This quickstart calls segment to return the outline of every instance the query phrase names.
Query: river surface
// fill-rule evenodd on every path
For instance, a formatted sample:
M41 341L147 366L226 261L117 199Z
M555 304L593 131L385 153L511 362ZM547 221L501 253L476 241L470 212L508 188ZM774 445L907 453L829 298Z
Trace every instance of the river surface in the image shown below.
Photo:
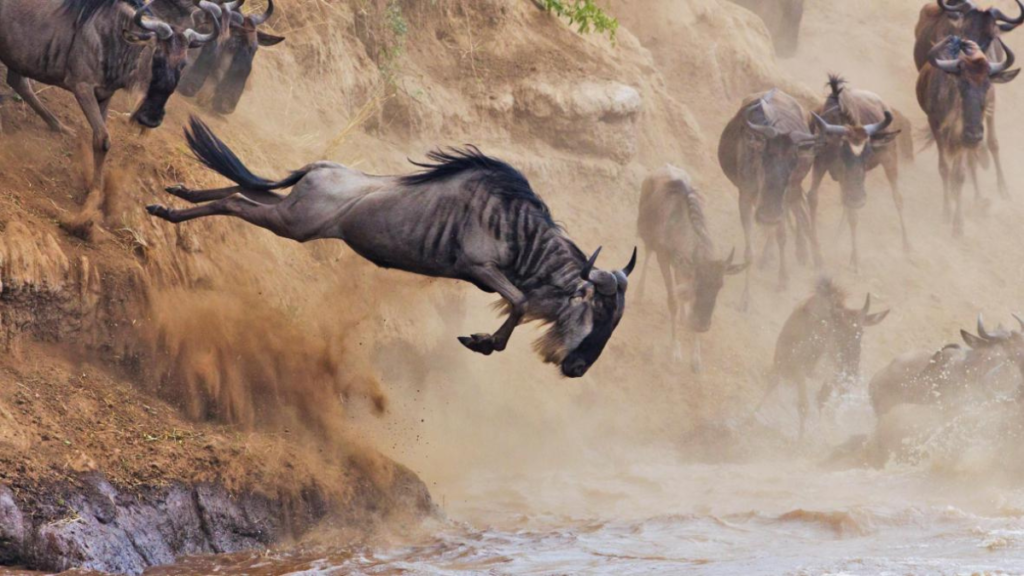
M938 479L932 469L913 468L825 470L815 463L795 461L785 464L633 464L582 477L577 473L472 478L458 502L447 502L447 520L429 523L418 535L391 536L372 546L322 545L268 553L193 559L173 568L154 570L150 574L206 573L229 574L564 574L849 575L1024 574L1024 489L988 486L984 481Z

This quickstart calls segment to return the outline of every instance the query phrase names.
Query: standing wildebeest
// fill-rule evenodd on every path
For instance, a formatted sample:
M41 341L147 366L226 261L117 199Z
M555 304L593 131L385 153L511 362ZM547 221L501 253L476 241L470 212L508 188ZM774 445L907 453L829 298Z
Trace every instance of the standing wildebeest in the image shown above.
M857 231L858 211L866 202L865 182L867 173L879 166L883 167L891 188L900 223L904 250L910 250L903 214L903 200L898 186L899 148L913 156L913 141L901 142L899 147L894 142L901 131L886 131L894 119L894 111L874 93L849 88L841 77L830 74L829 81L831 92L823 105L815 113L814 131L827 135L826 144L815 159L811 186L807 197L810 215L811 242L816 266L822 265L817 233L818 192L826 172L840 184L842 202L851 229L852 243L851 263L857 270L859 266Z
M692 369L696 372L701 372L700 345L699 334L709 331L718 295L724 283L724 276L741 273L748 264L733 265L734 249L726 260L715 260L715 246L706 225L702 197L692 186L688 175L682 169L668 165L651 173L643 182L639 208L638 232L645 246L645 261L640 283L640 294L642 298L647 270L652 254L657 258L667 291L673 348L677 358L682 356L676 327L685 316L688 330L693 333ZM682 300L682 308L676 300Z
M829 279L819 281L814 295L798 307L785 323L778 339L769 384L761 405L782 381L796 383L798 392L798 409L800 421L800 437L803 438L808 409L807 382L824 359L830 362L835 370L824 383L817 396L819 412L832 395L835 387L856 381L859 377L863 334L864 328L879 324L889 314L889 310L870 314L871 298L869 293L862 309L846 309L844 292Z
M760 225L774 226L780 254L779 284L784 287L788 282L785 253L786 233L784 214L788 210L796 214L798 231L805 232L809 229L802 188L802 183L812 166L817 149L821 146L824 136L817 137L808 132L808 118L803 108L794 98L774 88L770 92L753 95L745 99L740 110L727 125L721 137L718 150L719 161L724 173L739 190L739 208L745 236L745 262L752 262L752 229L754 217ZM750 272L748 267L743 298L743 309L749 306Z
M804 10L804 0L732 0L733 2L746 8L762 18L772 38L776 54L783 57L793 56L798 48L800 28Z
M57 86L73 93L93 131L94 172L86 207L97 208L101 203L103 164L111 145L106 123L109 101L118 90L144 86L147 95L131 117L133 122L148 128L158 127L163 121L165 104L175 89L185 63L188 48L201 46L215 37L217 33L201 34L190 28L179 28L146 15L154 0L138 8L120 0L0 0L0 61L8 67L7 82L54 131L63 132L67 130L50 111L46 109L33 91L30 80ZM199 2L204 10L220 13L215 4Z
M922 8L915 31L914 60L919 71L928 63L928 55L933 46L948 36L956 35L975 42L993 59L1001 56L994 51L994 42L1001 32L1009 32L1024 24L1024 0L1016 0L1022 15L1012 19L996 8L981 10L970 0L957 1L937 0L935 4L927 4Z
M358 254L377 265L423 275L467 281L503 298L508 318L495 334L477 334L459 339L468 349L487 355L504 349L514 329L523 321L539 320L553 325L535 346L546 362L559 364L564 375L581 378L598 358L624 314L628 277L636 264L636 249L625 269L608 272L594 267L600 248L588 259L554 222L546 205L518 170L475 149L430 153L433 164L418 164L426 171L402 177L368 175L331 162L317 162L293 172L282 181L272 182L254 175L201 121L193 118L186 136L193 153L210 168L239 185L217 190L193 191L179 185L166 191L191 203L207 203L191 209L173 210L157 205L147 207L149 213L174 223L215 215L234 216L298 242L330 238L342 239ZM272 191L294 186L287 197Z
M217 41L204 46L195 60L186 70L179 86L179 92L189 98L199 95L204 86L209 86L210 104L215 112L226 115L233 113L242 96L251 73L255 55L260 46L270 47L284 41L283 37L275 36L258 30L274 13L274 0L268 0L266 11L262 14L246 15L239 11L242 0L222 4L223 13L220 24L221 32Z
M1022 11L1019 17L1012 19L996 8L981 10L970 0L955 1L937 0L937 4L930 4L923 7L915 32L914 58L917 68L920 72L929 61L929 54L936 44L948 37L954 35L976 43L991 61L1003 60L1004 54L996 40L1002 32L1009 32L1024 23L1024 0L1015 0ZM995 103L994 95L986 110L985 119L988 131L987 148L995 165L999 193L1004 198L1010 197L1002 165L995 123ZM987 162L987 157L970 154L968 158L968 165L977 200L981 196L977 175L977 161Z
M1013 52L998 39L1007 57L1001 62L991 62L976 43L950 36L929 52L929 62L920 72L917 85L917 98L922 110L927 114L932 136L938 147L940 172L943 180L944 194L944 213L948 221L950 213L950 203L954 204L953 224L954 236L959 237L963 232L963 217L961 197L965 174L965 157L970 156L972 162L985 135L985 121L987 115L990 123L990 148L995 138L992 112L995 98L992 84L1011 82L1021 70L1009 70L1015 60Z
M968 348L955 344L947 345L937 352L918 351L899 356L872 378L869 388L871 403L876 415L882 417L898 404L934 405L955 408L970 400L986 400L1024 392L1024 334L1017 331L1009 332L1000 328L993 332L988 332L979 314L976 336L961 329L961 335ZM1018 319L1024 330L1024 322Z

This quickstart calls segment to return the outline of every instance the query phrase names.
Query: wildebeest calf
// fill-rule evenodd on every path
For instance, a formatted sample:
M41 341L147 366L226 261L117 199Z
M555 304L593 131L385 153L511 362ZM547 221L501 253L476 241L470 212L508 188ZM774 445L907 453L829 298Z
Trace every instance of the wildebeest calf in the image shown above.
M807 382L822 362L831 363L832 371L823 384L817 397L819 411L830 398L836 386L859 379L863 333L865 328L879 324L889 314L889 310L876 313L870 313L871 298L869 293L862 309L850 309L845 306L845 294L832 280L822 279L818 284L814 295L799 306L786 321L778 338L769 385L761 405L782 381L791 382L797 385L801 440L804 434L808 410Z
M153 215L174 223L215 215L233 216L298 242L331 238L343 240L358 254L381 267L394 268L421 275L466 281L503 298L508 318L494 334L477 334L459 339L468 349L487 355L504 349L515 328L524 321L539 320L552 325L535 346L546 362L558 364L566 377L581 377L596 362L623 316L628 278L636 263L636 249L625 268L608 272L594 267L600 248L589 259L553 220L547 206L522 174L508 164L485 155L475 148L431 153L432 164L420 164L426 171L402 177L369 175L332 162L315 162L274 183L255 175L200 121L193 117L187 139L194 154L210 168L239 185L217 190L195 191L176 185L166 191L200 207L175 211L155 204L146 208ZM287 197L273 191L291 187L295 188Z
M716 259L714 243L707 227L701 195L692 187L688 173L674 166L667 165L650 174L643 182L639 207L638 232L645 247L645 260L640 285L641 297L645 285L647 269L652 255L657 259L667 291L673 349L676 357L682 357L676 328L685 317L687 329L693 334L692 368L696 373L701 370L699 334L709 331L718 295L724 283L724 276L741 273L748 264L733 265L735 250L724 260Z

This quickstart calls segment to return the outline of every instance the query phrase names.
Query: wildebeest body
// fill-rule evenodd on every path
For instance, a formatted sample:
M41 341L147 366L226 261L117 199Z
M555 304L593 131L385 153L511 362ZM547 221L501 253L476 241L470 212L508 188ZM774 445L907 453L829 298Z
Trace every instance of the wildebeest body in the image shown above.
M331 162L316 162L275 183L253 175L204 124L193 118L188 142L201 161L239 185L219 190L193 191L177 185L167 191L201 207L174 211L161 206L148 206L149 213L175 223L212 215L232 215L299 242L329 238L342 239L358 254L378 265L423 275L469 281L487 292L496 292L504 298L508 319L495 334L477 334L459 339L468 349L485 354L503 350L515 327L524 321L539 320L552 325L536 346L546 361L560 365L564 376L581 377L600 355L623 315L628 277L635 264L636 252L626 268L610 272L594 268L597 252L589 260L553 220L545 203L536 195L523 175L504 162L486 156L475 149L432 154L425 172L402 177L369 175ZM287 197L272 191L293 186L293 191Z

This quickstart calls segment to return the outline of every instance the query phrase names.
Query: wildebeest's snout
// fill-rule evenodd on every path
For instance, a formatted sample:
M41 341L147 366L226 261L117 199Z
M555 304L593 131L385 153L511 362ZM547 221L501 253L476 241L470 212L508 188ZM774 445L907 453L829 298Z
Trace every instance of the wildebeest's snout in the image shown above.
M159 127L162 123L166 112L162 109L156 109L143 106L132 116L132 121L141 125L147 128L154 129Z
M963 135L963 144L972 148L980 145L984 138L984 131L983 127L973 127L969 128L965 128Z
M783 212L781 202L777 204L773 203L765 203L758 206L755 213L756 220L759 224L766 225L773 225L777 224L782 220Z
M561 370L564 376L571 378L579 378L585 375L589 368L589 364L583 358L576 356L571 356L561 363Z

